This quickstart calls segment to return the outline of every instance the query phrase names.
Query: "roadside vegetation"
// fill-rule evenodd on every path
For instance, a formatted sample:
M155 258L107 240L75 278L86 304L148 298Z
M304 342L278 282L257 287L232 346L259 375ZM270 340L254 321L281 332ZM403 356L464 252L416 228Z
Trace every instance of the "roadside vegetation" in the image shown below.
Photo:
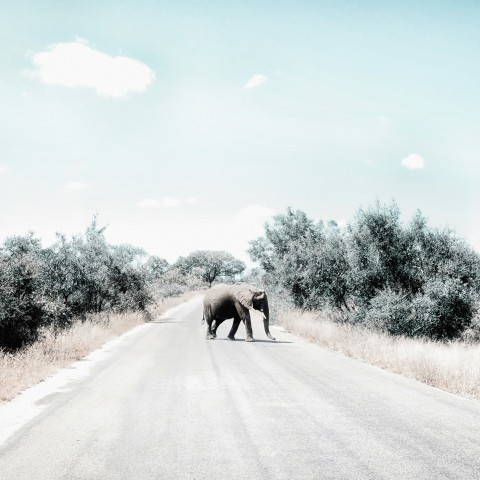
M480 399L480 346L478 342L463 341L445 342L391 335L377 330L339 321L336 313L330 310L304 311L294 308L278 312L276 320L284 329L323 347L337 351L375 366L398 373L449 392L472 398Z
M279 302L271 318L287 330L301 335L317 343L371 363L418 379L424 382L455 393L480 398L479 340L480 336L480 256L451 230L430 227L419 211L406 223L401 222L399 210L395 203L384 205L378 203L366 209L360 209L353 220L343 229L334 222L315 222L302 211L289 209L265 226L265 235L251 242L250 257L261 266L255 273L258 282L263 283Z
M60 234L52 246L45 249L33 234L8 238L0 248L0 400L10 399L20 391L100 346L107 340L156 317L172 306L219 282L246 281L264 286L269 292L272 321L318 344L454 393L480 399L480 256L452 230L432 228L419 211L408 222L402 222L397 204L377 204L359 211L344 229L334 222L315 222L302 211L289 209L265 226L265 234L250 243L249 254L259 267L245 275L245 264L224 251L196 251L170 265L162 258L148 255L140 249L127 245L109 245L103 231L94 220L85 233L68 239Z
M129 245L110 245L104 236L105 229L98 226L95 218L84 234L68 238L59 234L55 243L47 248L42 247L41 242L33 233L7 238L0 248L0 400L7 400L61 368L93 351L108 340L158 316L168 309L188 299L215 281L230 281L245 269L245 265L226 252L210 251L197 251L171 265L164 259L148 255L140 249Z

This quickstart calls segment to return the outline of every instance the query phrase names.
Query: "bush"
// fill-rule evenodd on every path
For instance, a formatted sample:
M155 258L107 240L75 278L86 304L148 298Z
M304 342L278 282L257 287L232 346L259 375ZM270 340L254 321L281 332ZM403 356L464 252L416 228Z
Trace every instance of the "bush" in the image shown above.
M457 279L448 279L435 278L428 281L425 287L425 294L417 296L412 303L412 311L413 321L417 327L418 334L430 338L440 340L446 340L460 337L463 331L471 325L476 310L475 298L471 289Z
M310 220L304 212L288 209L286 213L274 217L272 224L265 225L265 235L251 242L249 252L252 259L260 264L270 280L269 288L279 288L288 294L295 305L304 309L317 309L331 306L348 313L345 317L352 323L362 323L395 335L420 336L436 339L451 339L459 337L470 325L477 310L475 303L480 294L480 256L450 230L441 230L428 227L426 220L418 211L408 225L401 224L399 210L395 203L383 206L378 202L372 207L359 210L354 219L343 232L333 221L326 225Z
M450 340L460 337L465 330L471 326L476 309L475 298L471 290L457 280L436 278L429 281L425 287L425 293L419 294L410 299L407 295L387 290L381 291L365 306L356 310L350 317L351 323L362 323L366 325L394 335L402 335L412 337L423 337L438 340Z
M382 290L370 302L368 307L361 309L354 319L355 323L363 323L367 326L375 328L394 335L404 335L411 336L413 327L411 313L411 303L404 295L388 290Z
M107 311L143 310L152 301L149 289L149 270L140 261L145 255L141 250L127 245L113 246L105 242L104 229L98 228L95 219L83 236L74 236L70 241L60 234L56 243L49 248L43 249L39 240L31 234L6 239L0 250L0 349L14 350L36 340L39 329L45 326L51 326L57 331L69 326L75 317L85 318L88 313ZM157 271L162 267L162 261L150 261Z
M42 307L42 278L44 271L44 262L42 256L40 241L31 234L24 237L19 236L8 238L0 250L0 347L12 350L20 347L24 344L36 340L38 329L46 323Z
M335 222L330 222L326 228L322 221L316 223L309 219L303 211L288 209L286 213L275 216L272 225L265 225L265 237L261 237L250 242L249 254L253 260L258 262L273 280L271 285L277 285L290 295L295 305L301 308L317 308L322 305L329 304L339 307L343 306L347 308L346 297L347 290L346 275L348 268L344 240Z
M180 296L189 291L205 288L205 282L200 278L202 277L192 274L183 274L178 268L172 267L154 282L151 285L152 296L155 298L164 298Z

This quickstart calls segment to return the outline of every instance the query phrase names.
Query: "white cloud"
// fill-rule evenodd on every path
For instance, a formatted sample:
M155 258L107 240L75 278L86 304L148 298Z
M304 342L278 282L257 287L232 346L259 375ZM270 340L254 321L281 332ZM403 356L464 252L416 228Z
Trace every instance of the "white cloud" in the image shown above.
M50 85L58 85L68 87L82 87L91 88L101 95L115 97L123 97L130 92L143 92L153 82L155 75L152 69L139 61L123 56L110 56L91 47L84 41L78 40L74 42L58 43L50 46L44 51L35 54L31 57L36 68L30 73L35 77L39 78L43 83Z
M246 82L243 88L246 89L251 89L259 87L263 85L268 81L268 77L264 75L260 74L255 74Z
M0 175L6 173L8 169L7 168L5 165L0 165Z
M405 157L401 162L401 164L405 167L411 169L423 169L425 165L424 159L420 156L420 155L413 153Z
M161 199L151 198L147 198L137 203L139 207L147 209L155 209L164 207L167 208L178 207L183 203L180 199L172 197L164 197Z
M87 188L88 186L86 183L74 181L72 181L64 185L64 188L71 190L83 190Z
M197 199L194 197L189 197L185 199L185 203L188 204L193 204L197 202Z

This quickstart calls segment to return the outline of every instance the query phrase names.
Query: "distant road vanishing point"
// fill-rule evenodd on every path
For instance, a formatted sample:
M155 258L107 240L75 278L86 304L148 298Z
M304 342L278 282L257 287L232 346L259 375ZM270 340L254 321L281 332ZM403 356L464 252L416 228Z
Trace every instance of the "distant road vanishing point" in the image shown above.
M201 326L201 298L196 298L158 320L145 325L119 342L103 357L91 365L88 375L70 381L66 387L52 392L41 400L42 410L3 441L0 451L0 479L5 480L91 480L130 479L134 480L293 479L480 479L480 403L455 396L315 346L279 329L275 329L276 343L266 339L260 320L253 318L255 343L241 342L245 330L240 326L235 343L225 339L230 327L230 321L221 326L216 340L205 340L205 326Z

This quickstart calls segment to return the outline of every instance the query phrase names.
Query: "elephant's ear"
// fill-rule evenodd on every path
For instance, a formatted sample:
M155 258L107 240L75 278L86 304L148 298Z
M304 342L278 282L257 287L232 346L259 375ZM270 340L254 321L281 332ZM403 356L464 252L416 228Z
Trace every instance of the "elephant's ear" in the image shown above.
M246 285L243 285L236 288L236 297L241 304L248 309L253 309L253 296L257 290L250 286Z

